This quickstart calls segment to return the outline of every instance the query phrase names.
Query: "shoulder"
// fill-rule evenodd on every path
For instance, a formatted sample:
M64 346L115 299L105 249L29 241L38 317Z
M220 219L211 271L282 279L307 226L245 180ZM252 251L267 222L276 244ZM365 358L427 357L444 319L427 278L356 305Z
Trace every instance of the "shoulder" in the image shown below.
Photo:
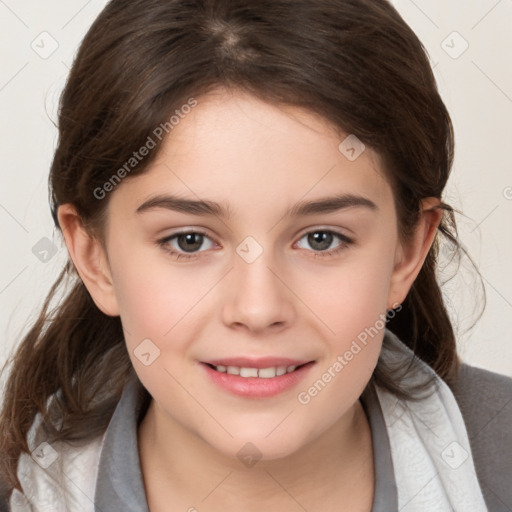
M462 362L457 383L453 386L452 391L460 408L467 430L478 478L485 496L489 510L512 510L512 378L463 363Z
M462 363L458 380L452 391L462 411L465 421L471 425L473 437L483 437L488 429L495 429L500 426L508 427L504 433L512 437L512 378L496 373Z
M81 512L90 511L94 500L95 487L100 455L104 440L104 436L99 436L80 445L62 441L51 444L32 437L30 444L31 454L22 453L18 462L17 473L23 492L14 489L9 498L10 511L15 512L31 510L36 512L50 510Z

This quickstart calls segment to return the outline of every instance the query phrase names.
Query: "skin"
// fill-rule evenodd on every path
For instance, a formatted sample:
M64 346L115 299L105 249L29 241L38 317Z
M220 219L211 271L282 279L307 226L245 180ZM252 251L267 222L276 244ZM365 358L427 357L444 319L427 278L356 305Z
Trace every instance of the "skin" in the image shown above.
M373 451L370 428L359 399L377 363L384 333L382 329L308 404L301 404L296 397L320 378L366 327L375 326L380 314L402 302L421 267L434 238L441 216L436 198L426 198L415 234L406 243L399 240L393 195L377 154L368 147L355 161L349 161L337 148L345 136L324 120L302 109L270 105L245 93L220 90L198 100L198 104L171 132L153 165L143 175L126 179L109 195L104 246L84 228L72 205L61 205L58 214L70 256L96 304L105 314L121 316L128 351L139 378L154 398L138 430L140 459L151 512L170 509L210 511L251 510L371 510L374 488ZM257 399L232 395L209 382L198 361L241 355L289 357L316 361L304 381L291 390L271 398ZM154 195L167 193L229 205L231 217L201 216L156 207L137 214L137 208ZM310 201L337 194L351 194L372 200L377 209L356 206L329 213L287 218L284 211L298 201ZM199 230L208 234L191 259L176 259L157 242L178 232ZM316 256L323 251L305 234L328 230L352 238L351 245L334 236L327 250L343 249L331 256ZM237 246L250 235L264 251L250 264L236 253ZM146 367L133 352L147 337L160 351L159 357ZM248 441L255 445L263 458L248 469L236 455ZM175 239L166 246L187 255L186 246Z

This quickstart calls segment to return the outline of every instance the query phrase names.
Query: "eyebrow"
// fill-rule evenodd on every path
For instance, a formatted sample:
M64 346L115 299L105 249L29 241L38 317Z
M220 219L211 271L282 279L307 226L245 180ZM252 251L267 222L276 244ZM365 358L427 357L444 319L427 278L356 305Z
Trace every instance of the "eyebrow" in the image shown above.
M157 195L147 200L137 208L136 213L140 213L159 208L195 215L204 216L216 216L227 219L231 218L232 214L228 206L224 206L216 202L208 200L196 200L188 199L172 195ZM313 215L323 213L332 213L344 209L356 207L361 207L366 208L372 211L377 211L379 207L372 201L365 197L352 194L342 194L336 196L321 198L314 201L300 201L294 205L285 212L284 217L295 217Z

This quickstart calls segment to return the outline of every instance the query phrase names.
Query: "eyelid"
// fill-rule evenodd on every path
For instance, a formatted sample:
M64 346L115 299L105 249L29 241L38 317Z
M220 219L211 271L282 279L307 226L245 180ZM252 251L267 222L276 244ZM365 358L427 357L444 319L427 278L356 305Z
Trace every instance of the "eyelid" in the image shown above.
M196 234L201 235L210 240L214 243L218 245L213 236L204 228L187 227L185 228L178 228L179 230L164 236L159 236L156 240L157 243L161 243L175 238L181 235L192 234Z
M312 232L329 232L343 237L350 238L350 236L342 231L346 231L355 234L352 230L344 227L334 227L326 225L316 224L305 228L301 229L296 236L299 238L303 237L303 236Z

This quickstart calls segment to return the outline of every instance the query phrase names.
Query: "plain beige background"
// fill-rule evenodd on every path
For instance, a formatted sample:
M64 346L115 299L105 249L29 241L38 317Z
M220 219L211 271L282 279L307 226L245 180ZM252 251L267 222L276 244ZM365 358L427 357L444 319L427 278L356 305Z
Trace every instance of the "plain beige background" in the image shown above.
M487 306L482 319L468 332L479 301L478 282L466 261L456 278L443 290L457 328L460 355L470 364L512 376L512 200L512 45L512 0L481 0L474 2L459 0L393 0L393 4L417 34L429 53L442 96L452 116L456 137L456 155L453 173L444 199L466 215L458 217L461 240L479 266L487 292ZM1 60L0 73L1 145L0 227L2 235L2 264L0 268L0 360L2 364L38 311L43 299L67 257L63 242L53 226L47 200L47 178L58 131L51 122L56 120L57 102L79 42L106 2L102 0L48 0L44 2L33 0L0 0L0 30Z

